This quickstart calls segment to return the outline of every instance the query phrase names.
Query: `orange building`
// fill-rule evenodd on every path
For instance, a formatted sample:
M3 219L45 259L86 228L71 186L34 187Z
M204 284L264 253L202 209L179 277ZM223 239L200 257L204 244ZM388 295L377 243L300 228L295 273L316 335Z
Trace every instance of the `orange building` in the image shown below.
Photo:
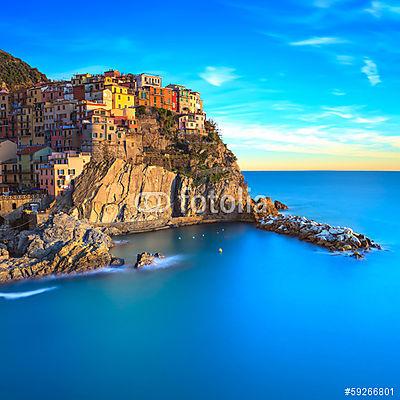
M177 111L177 99L176 92L170 88L164 88L149 86L145 86L137 89L136 100L136 106L147 106L152 107L161 108L173 111Z

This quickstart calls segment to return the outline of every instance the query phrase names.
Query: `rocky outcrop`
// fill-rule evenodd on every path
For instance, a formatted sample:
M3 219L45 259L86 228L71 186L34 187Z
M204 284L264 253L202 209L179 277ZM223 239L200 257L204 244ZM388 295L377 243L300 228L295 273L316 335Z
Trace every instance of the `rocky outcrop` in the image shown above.
M274 205L276 209L281 211L282 210L287 210L290 208L287 205L277 200L275 200L274 203Z
M324 247L332 251L351 252L355 258L362 258L364 252L371 249L381 249L380 245L376 243L369 238L362 234L354 232L351 228L345 227L334 227L330 225L317 222L304 217L288 215L279 215L275 216L271 215L263 217L258 220L257 226L262 229L278 233L297 237L302 240Z
M254 216L256 220L258 220L263 217L270 215L278 215L278 211L274 203L270 197L264 197L257 199L257 201L253 200L252 201L252 211Z
M199 217L204 220L211 220L225 219L232 220L252 218L248 203L247 186L236 162L235 156L229 151L216 132L214 128L210 128L207 136L193 135L184 137L176 131L177 127L174 115L169 115L169 123L165 122L166 116L158 111L150 108L139 117L139 131L129 135L119 146L127 151L121 151L110 145L104 145L103 150L97 149L91 162L77 180L74 190L68 197L59 202L58 206L80 219L102 226L124 225L134 232L139 225L143 230L172 225L178 220Z
M154 264L155 260L164 258L164 257L161 253L156 253L152 254L147 252L143 252L137 255L137 260L134 266L136 268L141 268Z
M112 244L111 238L98 229L71 216L61 213L53 215L41 226L34 230L13 233L9 231L6 237L2 237L2 243L0 247L0 282L4 282L51 275L75 274L103 267L111 264L112 258L110 251Z

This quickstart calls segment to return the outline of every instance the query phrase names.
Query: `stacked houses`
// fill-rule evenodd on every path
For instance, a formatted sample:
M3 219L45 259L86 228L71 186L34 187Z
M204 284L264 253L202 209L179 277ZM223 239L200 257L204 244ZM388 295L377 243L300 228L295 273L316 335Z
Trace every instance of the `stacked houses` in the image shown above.
M135 112L140 106L161 108L176 113L179 129L182 134L205 134L205 116L200 94L180 85L170 85L162 87L162 77L149 74L122 74L114 69L101 74L78 74L72 77L70 81L62 81L42 83L28 89L11 93L4 87L0 88L0 193L6 193L18 190L42 190L55 197L71 187L75 178L82 172L85 164L89 162L94 149L102 142L119 143L128 133L139 131Z

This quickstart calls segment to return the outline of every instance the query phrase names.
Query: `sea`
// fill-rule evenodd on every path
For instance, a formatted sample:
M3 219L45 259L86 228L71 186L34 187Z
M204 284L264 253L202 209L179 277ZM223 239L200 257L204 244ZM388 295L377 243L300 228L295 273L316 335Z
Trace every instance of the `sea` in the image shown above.
M370 388L393 388L394 400L400 396L400 172L246 172L245 177L253 195L268 195L289 205L291 214L300 215L334 225L349 226L383 245L383 251L372 251L362 260L332 253L294 238L260 230L249 224L239 223L209 224L117 237L114 255L126 258L127 265L121 268L105 268L96 272L73 277L51 278L0 286L0 400L100 400L107 399L179 400L232 399L249 400L334 400L347 398L345 389ZM155 265L141 270L132 269L137 253L143 251L160 252L167 256Z

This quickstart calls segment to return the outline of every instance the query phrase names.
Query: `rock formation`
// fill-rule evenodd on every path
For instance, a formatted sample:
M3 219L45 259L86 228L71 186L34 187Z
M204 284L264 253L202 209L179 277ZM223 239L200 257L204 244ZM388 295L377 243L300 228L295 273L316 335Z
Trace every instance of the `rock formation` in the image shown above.
M355 258L362 258L364 252L374 248L381 249L380 245L374 242L363 234L354 232L351 228L345 227L334 227L330 225L317 222L304 217L281 214L276 216L271 215L262 217L258 220L257 226L262 229L278 233L297 237L302 240L324 247L332 251L350 251Z
M73 217L65 214L54 214L43 225L33 230L19 232L9 231L3 234L0 250L0 282L52 275L75 274L110 265L114 261L109 251L112 244L111 238L99 230L84 222L77 220Z
M275 200L274 203L275 208L278 210L287 210L290 208L287 205L277 200Z
M137 268L141 268L150 265L154 264L155 259L161 259L165 257L161 254L157 253L152 254L147 252L143 252L139 254L138 253L136 263L134 267Z
M79 219L83 219L96 225L119 227L123 230L129 226L125 231L148 230L164 227L177 221L183 224L192 221L225 219L232 220L252 218L248 205L246 184L236 162L236 158L221 140L214 126L208 123L208 136L192 135L183 136L177 132L176 116L156 109L146 109L139 114L139 131L129 135L119 144L97 145L94 157L81 176L77 179L74 191L69 195L68 204L65 199L59 204Z

